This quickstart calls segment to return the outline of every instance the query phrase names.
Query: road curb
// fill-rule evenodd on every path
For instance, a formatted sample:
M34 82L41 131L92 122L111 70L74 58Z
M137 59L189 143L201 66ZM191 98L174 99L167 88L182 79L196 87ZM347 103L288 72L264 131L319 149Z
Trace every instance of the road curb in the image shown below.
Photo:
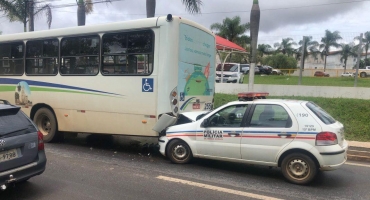
M370 162L370 148L362 147L350 146L347 153L347 158L348 160L357 161Z

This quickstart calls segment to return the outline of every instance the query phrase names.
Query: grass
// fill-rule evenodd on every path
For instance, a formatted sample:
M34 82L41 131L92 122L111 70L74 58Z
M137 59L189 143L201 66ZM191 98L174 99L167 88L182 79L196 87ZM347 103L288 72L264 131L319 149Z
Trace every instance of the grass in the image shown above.
M354 87L354 78L352 77L303 77L302 80L302 85L311 86L331 86L350 87ZM286 75L282 76L272 75L266 76L256 75L254 80L254 84L262 84L285 85L298 85L299 77L297 76L288 76ZM357 87L370 87L370 78L358 78ZM244 83L246 83L247 84L249 79L249 75L245 75L244 78Z
M274 96L270 96L269 99L279 98L280 99L292 99L312 101L314 102L325 110L333 117L337 120L344 124L345 132L345 136L346 140L357 141L370 142L370 125L369 121L370 105L370 101L368 100L357 99L335 98L310 97L288 96L280 97ZM220 94L216 94L215 99L215 108L216 108L228 102L237 100L237 95Z

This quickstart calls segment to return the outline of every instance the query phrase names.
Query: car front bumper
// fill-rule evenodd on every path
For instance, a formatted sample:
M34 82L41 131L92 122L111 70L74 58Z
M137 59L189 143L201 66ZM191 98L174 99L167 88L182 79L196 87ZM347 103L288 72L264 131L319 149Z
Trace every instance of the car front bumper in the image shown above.
M168 139L166 136L161 136L163 137L160 137L158 141L160 149L159 150L160 153L164 156L166 156L166 147L169 140Z
M228 78L223 78L223 83L225 83L238 82L238 77L226 77ZM221 82L221 78L220 77L216 77L216 82Z
M38 154L37 158L38 159L33 162L26 165L5 171L0 172L0 185L7 185L11 183L22 182L20 181L26 180L34 176L42 174L45 170L47 160L46 158L45 151L39 151Z

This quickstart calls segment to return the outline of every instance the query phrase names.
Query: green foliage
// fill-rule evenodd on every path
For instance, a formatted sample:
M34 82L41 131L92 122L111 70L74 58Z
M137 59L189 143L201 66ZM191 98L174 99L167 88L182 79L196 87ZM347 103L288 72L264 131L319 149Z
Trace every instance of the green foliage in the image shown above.
M359 68L362 69L366 67L364 66L370 66L370 58L366 58L368 59L360 60ZM355 66L352 68L356 68L356 64Z
M280 54L275 54L277 55L273 55L267 56L262 58L262 64L265 65L271 66L271 67L279 69L297 69L297 67L298 61L292 57L290 57L286 55ZM284 73L284 70L283 71Z
M354 78L348 77L308 77L304 76L302 80L302 85L311 86L332 86L349 87L353 87L354 85ZM254 82L255 84L259 84L284 85L297 85L299 77L297 76L260 76L256 75L254 78ZM370 78L359 78L357 83L357 87L369 87L370 89ZM248 83L248 80L249 76L244 76L244 83Z
M211 24L211 30L213 30L217 31L215 34L220 36L232 42L242 45L241 43L247 42L247 40L251 40L247 37L244 37L244 41L241 37L248 29L249 31L249 23L241 24L241 20L240 16L236 16L232 18L230 18L226 17L223 21L222 23L217 23Z
M368 113L370 113L370 101L361 99L333 98L311 97L289 96L271 96L267 99L291 99L311 101L314 102L321 107L337 120L344 124L345 132L345 136L346 140L355 141L363 141L370 142L370 125L369 120ZM237 100L237 95L219 94L215 94L215 108L216 108L228 102Z

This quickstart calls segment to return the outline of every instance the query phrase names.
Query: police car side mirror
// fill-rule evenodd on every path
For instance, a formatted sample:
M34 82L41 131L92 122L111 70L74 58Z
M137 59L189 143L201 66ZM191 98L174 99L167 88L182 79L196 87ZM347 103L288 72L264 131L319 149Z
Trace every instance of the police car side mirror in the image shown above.
M201 122L201 127L208 127L209 125L209 120L208 119L204 119L202 123Z

